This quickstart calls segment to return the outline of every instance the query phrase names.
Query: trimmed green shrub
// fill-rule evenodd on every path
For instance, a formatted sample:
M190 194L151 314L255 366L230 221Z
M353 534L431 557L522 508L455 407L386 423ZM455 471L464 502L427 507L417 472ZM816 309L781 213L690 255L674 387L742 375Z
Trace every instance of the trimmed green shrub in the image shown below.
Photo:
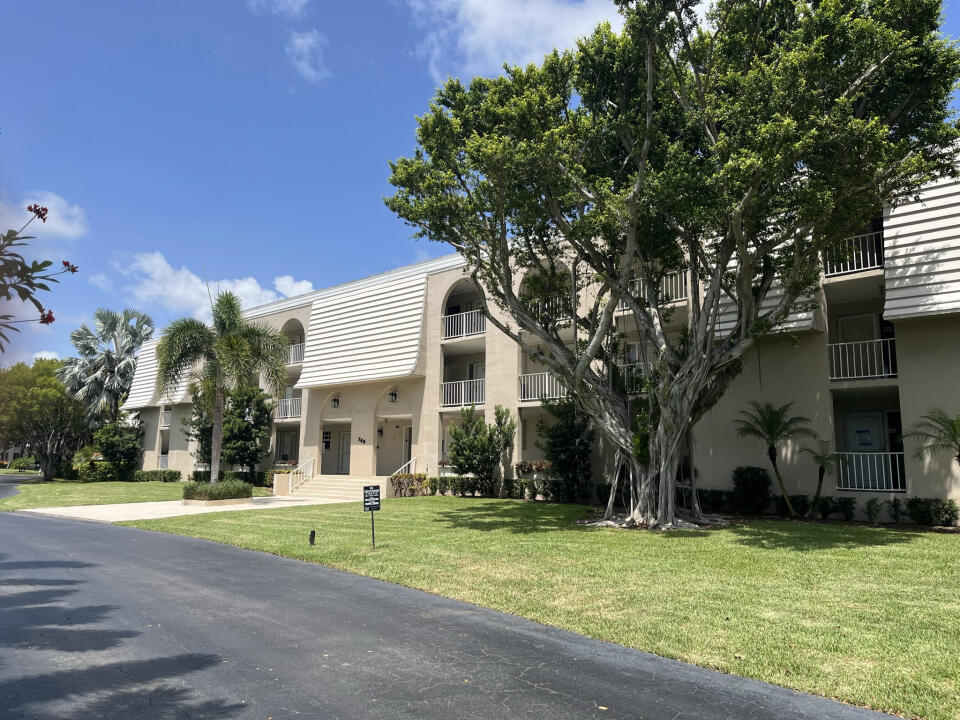
M267 487L272 484L272 474L264 471L256 471L252 473L244 471L228 470L220 474L223 480L236 480L250 483L256 487Z
M427 476L422 473L401 473L390 476L390 481L396 497L409 497L427 494L428 484Z
M79 482L85 483L115 481L116 479L116 472L111 462L97 461L83 465L77 469Z
M252 498L253 486L245 482L234 480L230 480L212 484L208 482L189 482L183 486L183 500L217 500L243 498Z
M205 483L210 481L210 470L195 470L190 473L190 482ZM224 471L220 471L218 475L218 481L222 481L224 478Z
M133 473L132 482L147 482L151 481L166 482L179 482L181 478L181 474L179 470L163 469L158 469L154 470L138 470Z
M807 495L789 495L790 501L797 514L802 517L806 515L811 505L811 497ZM789 516L789 512L782 495L776 496L777 514L784 516Z
M954 500L939 498L919 498L915 497L907 499L906 510L910 517L916 524L930 526L953 526L957 524L960 508Z
M835 499L835 508L845 521L850 521L854 520L857 501L856 497L847 496L843 496Z
M732 479L734 488L731 499L734 512L745 514L762 514L766 512L770 502L770 490L771 482L769 474L766 469L752 466L738 466L733 472Z
M104 425L93 434L95 445L105 461L109 462L114 474L112 479L116 481L131 481L136 468L142 455L141 440L143 436L142 424L138 421L132 425L119 421Z
M729 512L732 506L732 492L719 489L698 489L697 492L700 505L702 511L710 513Z
M25 456L16 459L10 462L9 468L23 473L26 470L30 470L35 469L36 465L35 457L31 456Z
M828 519L830 515L834 513L837 509L836 499L829 496L821 496L816 507L814 508L814 512L818 514L822 520Z
M881 507L881 501L877 498L874 497L867 500L864 507L864 511L867 521L873 523L879 515Z
M887 508L891 519L894 523L898 523L901 521L901 517L904 511L902 500L898 497L895 497L886 503Z

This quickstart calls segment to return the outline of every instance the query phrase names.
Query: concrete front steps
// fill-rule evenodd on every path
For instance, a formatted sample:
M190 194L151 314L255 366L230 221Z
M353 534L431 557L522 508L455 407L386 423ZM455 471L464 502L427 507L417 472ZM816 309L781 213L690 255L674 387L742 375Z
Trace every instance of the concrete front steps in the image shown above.
M361 503L363 499L363 486L368 485L380 485L382 498L386 497L390 487L388 477L355 477L343 475L322 475L313 477L303 483L294 490L292 497L343 502L354 502Z

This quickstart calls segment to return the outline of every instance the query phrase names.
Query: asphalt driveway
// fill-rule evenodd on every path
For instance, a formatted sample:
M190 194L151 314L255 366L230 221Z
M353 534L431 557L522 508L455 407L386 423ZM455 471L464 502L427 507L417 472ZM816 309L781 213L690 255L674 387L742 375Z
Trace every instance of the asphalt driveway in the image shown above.
M409 718L628 718L667 720L879 718L884 716L757 682L717 673L586 638L471 605L305 563L193 539L101 524L0 512L0 718L18 718L322 718L403 720Z

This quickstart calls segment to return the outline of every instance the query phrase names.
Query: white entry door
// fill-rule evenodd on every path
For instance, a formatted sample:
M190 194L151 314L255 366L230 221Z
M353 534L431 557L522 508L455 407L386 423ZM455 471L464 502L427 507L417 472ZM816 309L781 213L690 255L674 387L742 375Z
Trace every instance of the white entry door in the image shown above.
M349 474L350 456L350 432L340 432L339 455L339 474Z

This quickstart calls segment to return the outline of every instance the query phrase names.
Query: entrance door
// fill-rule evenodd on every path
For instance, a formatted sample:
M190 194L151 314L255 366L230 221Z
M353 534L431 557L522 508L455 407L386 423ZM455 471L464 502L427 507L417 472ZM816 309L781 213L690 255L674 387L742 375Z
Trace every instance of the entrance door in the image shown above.
M885 455L887 438L882 412L850 413L844 417L845 431L846 453L842 455L843 463L841 470L843 482L841 486L850 489L890 489L893 469L889 462L889 456Z
M886 441L884 427L883 416L881 412L848 413L845 419L845 428L846 448L848 452L883 452L886 448Z
M349 474L350 454L350 432L340 432L339 455L339 466L338 470L340 474Z
M856 315L842 316L837 318L839 342L853 342L873 340L878 337L877 316L873 314L860 314Z
M403 432L403 464L407 463L411 460L412 454L412 426L403 426L402 430Z

